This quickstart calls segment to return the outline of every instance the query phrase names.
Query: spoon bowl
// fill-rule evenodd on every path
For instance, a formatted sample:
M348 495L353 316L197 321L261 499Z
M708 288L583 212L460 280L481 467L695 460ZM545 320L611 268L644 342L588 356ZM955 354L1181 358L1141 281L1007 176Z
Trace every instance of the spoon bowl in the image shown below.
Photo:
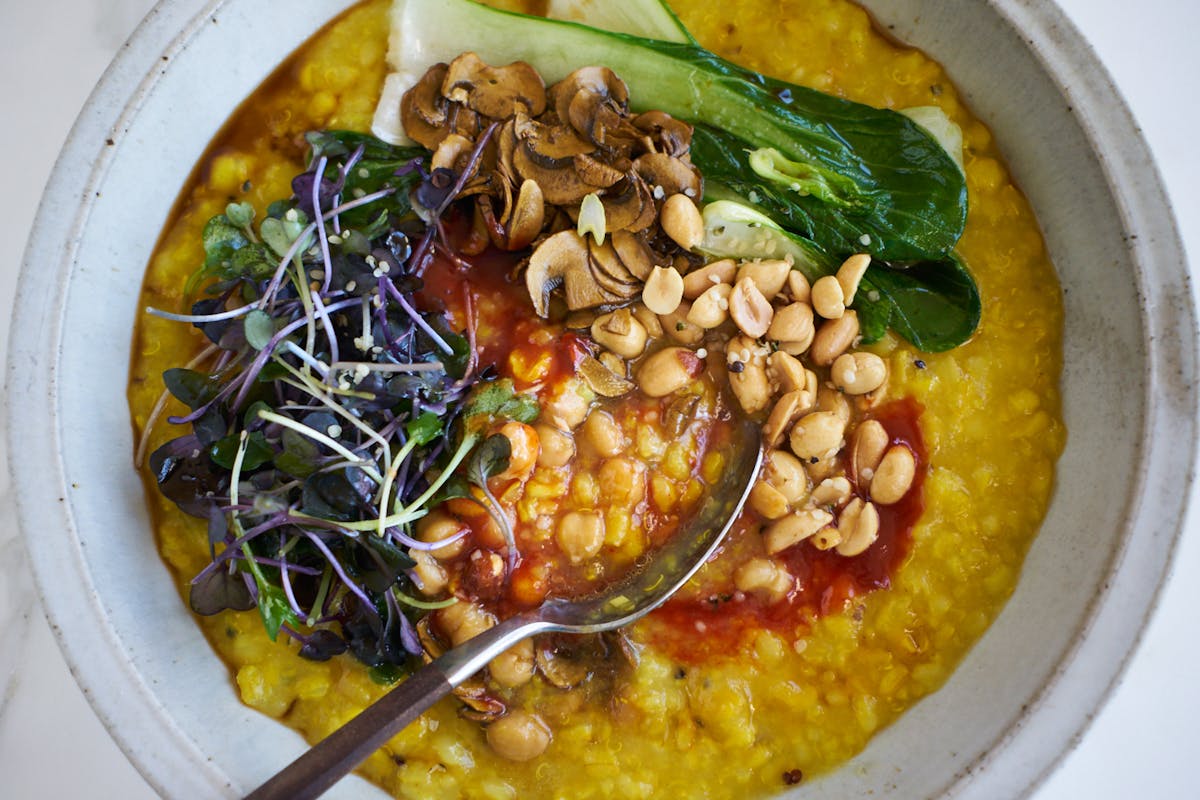
M575 598L557 598L507 619L427 664L338 730L328 736L246 797L250 800L300 800L318 797L379 747L452 690L482 669L488 662L522 640L541 633L598 633L631 624L665 602L693 576L720 544L742 510L762 463L759 425L744 420L735 427L731 449L735 458L696 512L668 543L648 554L633 570L595 593Z

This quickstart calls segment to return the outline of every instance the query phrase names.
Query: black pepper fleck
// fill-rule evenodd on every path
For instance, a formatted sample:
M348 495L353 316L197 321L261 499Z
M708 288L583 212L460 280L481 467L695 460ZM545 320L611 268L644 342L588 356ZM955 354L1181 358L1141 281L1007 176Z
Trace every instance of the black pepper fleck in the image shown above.
M732 361L728 366L728 371L736 374L744 372L745 365L742 361Z
M918 359L913 362L917 369L921 369L922 370L926 369L926 364L922 359Z
M810 464L816 465L820 461L819 457L813 456L809 458Z
M678 667L675 673L675 679L680 680L686 678L686 670L682 667Z

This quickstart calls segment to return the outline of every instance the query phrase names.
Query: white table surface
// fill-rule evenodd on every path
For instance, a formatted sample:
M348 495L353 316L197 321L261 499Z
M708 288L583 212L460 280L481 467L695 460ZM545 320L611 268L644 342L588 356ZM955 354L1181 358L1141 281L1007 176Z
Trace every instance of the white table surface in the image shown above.
M24 244L44 183L75 116L101 72L154 0L0 0L0 283L0 309L10 306ZM1170 799L1200 797L1193 771L1198 750L1193 724L1200 711L1200 683L1192 673L1200 657L1195 611L1200 605L1200 515L1192 514L1179 550L1174 573L1152 623L1120 686L1078 746L1035 795L1036 800L1116 800L1145 794ZM12 519L8 473L0 475L0 542L0 622L4 641L0 648L0 797L14 800L89 797L140 800L155 795L107 735L72 678L32 592ZM1116 78L1159 161L1187 246L1200 255L1200 159L1197 155L1200 49L1193 40L1200 25L1200 2L1192 0L1059 0ZM0 327L0 359L7 348L7 318Z

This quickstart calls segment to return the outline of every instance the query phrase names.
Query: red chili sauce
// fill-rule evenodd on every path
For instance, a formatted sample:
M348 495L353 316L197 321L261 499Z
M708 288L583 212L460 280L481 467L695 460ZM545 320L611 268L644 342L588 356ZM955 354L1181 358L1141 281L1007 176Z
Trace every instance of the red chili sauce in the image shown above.
M777 556L797 579L795 588L784 600L774 603L735 590L731 571L744 561L763 554L760 531L764 521L752 510L745 510L716 557L704 568L696 582L653 614L652 635L657 644L683 663L696 663L720 656L736 654L747 633L769 629L792 641L806 634L813 620L822 615L841 611L857 597L890 585L891 577L909 553L912 529L924 509L923 485L927 469L927 454L918 422L924 407L911 398L900 399L875 410L867 416L878 420L889 434L891 443L906 445L914 454L917 467L912 489L896 504L878 507L880 522L879 538L866 552L854 557L843 557L834 550L821 551L805 540ZM855 485L855 495L865 498Z

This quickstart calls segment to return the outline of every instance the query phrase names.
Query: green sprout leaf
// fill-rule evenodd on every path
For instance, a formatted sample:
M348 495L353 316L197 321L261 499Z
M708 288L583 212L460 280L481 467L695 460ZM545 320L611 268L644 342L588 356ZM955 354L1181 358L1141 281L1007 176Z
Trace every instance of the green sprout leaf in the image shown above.
M196 410L213 400L219 392L220 384L213 376L182 368L167 369L163 374L164 385L171 394L190 408Z
M246 341L256 350L263 350L269 343L275 332L274 324L270 315L260 309L255 309L246 315L244 322L244 330Z
M261 431L254 431L247 436L246 450L242 463L242 470L253 470L274 459L274 452ZM225 469L231 469L240 447L240 434L231 434L214 444L210 449L210 455L214 462Z

